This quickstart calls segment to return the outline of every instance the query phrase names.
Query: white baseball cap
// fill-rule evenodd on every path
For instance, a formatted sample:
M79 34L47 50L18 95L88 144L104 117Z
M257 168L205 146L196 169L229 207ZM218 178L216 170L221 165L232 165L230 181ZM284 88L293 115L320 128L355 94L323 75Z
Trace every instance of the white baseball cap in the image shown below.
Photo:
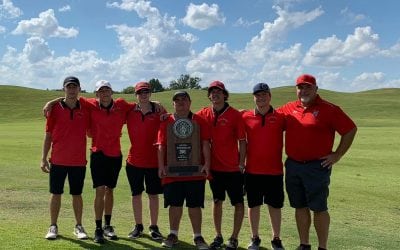
M110 82L109 82L105 80L100 80L96 82L95 91L97 91L101 88L103 87L107 87L111 89L112 89Z

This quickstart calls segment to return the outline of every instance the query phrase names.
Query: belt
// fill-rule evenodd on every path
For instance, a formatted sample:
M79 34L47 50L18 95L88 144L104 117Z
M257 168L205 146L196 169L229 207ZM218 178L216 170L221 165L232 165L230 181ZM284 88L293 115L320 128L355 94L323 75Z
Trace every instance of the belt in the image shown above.
M322 161L318 159L310 160L303 160L301 161L295 160L292 158L288 157L288 160L292 161L299 164L305 164L312 163L318 161Z

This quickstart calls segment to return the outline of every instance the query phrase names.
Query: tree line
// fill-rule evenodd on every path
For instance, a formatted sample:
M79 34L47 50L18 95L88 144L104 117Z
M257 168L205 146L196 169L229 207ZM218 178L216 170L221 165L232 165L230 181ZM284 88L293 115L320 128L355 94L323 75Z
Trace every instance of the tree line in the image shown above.
M192 77L188 74L182 74L179 78L170 82L169 86L165 88L160 82L158 79L154 78L148 81L151 86L152 90L153 93L166 91L170 90L185 89L203 89L200 85L201 78L197 77ZM121 93L128 94L133 94L134 92L134 87L132 86L128 86L130 87L124 88L121 92Z

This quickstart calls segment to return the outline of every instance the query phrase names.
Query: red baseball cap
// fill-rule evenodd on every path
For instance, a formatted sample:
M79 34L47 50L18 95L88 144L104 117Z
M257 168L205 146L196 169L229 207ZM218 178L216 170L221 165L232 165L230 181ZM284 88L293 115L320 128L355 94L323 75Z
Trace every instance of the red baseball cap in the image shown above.
M135 92L139 92L138 91L146 89L146 90L150 90L151 88L150 84L147 82L138 82L137 84L136 82L135 88Z
M215 81L211 82L208 88L209 89L214 88L218 88L222 90L226 91L226 90L224 85L225 84L220 81Z
M316 80L314 76L308 74L305 74L301 75L297 78L296 82L296 86L302 84L316 85Z

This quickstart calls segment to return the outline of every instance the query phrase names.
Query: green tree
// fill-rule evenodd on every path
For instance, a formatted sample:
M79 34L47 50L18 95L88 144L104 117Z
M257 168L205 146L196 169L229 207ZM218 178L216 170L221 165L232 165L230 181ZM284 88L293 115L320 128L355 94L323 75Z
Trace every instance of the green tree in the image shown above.
M133 86L129 86L129 87L123 89L122 92L124 94L131 94L135 93L134 88Z
M176 80L174 80L170 82L169 88L174 90L175 89L201 89L201 87L199 84L199 83L201 80L201 78L197 77L192 77L188 74L183 75L183 74Z
M159 92L163 92L165 89L162 85L158 79L154 78L150 80L149 83L151 86L153 94L154 93Z

